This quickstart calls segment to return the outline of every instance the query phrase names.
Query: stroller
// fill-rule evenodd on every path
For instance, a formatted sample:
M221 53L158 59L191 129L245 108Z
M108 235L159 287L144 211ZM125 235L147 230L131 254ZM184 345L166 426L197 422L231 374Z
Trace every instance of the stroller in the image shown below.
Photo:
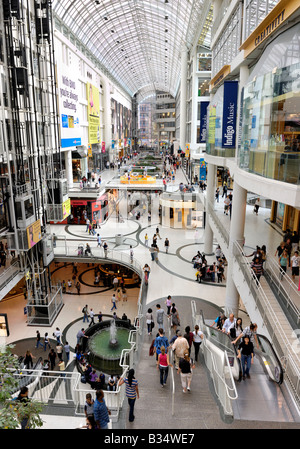
M78 256L83 256L84 250L84 249L83 245L79 245L78 248L77 252L78 250Z

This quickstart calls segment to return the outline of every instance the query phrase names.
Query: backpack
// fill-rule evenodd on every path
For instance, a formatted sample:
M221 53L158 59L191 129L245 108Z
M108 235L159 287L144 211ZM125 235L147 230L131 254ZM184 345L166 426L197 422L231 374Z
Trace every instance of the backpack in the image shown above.
M153 340L149 349L149 356L153 356L154 354L154 344L155 340Z

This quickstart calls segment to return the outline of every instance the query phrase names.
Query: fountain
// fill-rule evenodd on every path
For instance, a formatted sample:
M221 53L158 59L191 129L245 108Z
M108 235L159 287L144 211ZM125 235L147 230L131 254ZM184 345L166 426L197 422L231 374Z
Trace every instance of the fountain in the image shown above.
M107 374L117 375L122 373L122 369L119 364L121 355L123 349L130 349L131 345L128 341L130 330L134 328L127 321L119 320L108 320L96 324L87 329L85 333L90 339L82 339L83 350L89 354L89 361L92 367Z
M117 329L116 324L114 318L111 322L110 329L110 339L109 343L111 347L115 348L118 344L118 340L116 338L117 333Z

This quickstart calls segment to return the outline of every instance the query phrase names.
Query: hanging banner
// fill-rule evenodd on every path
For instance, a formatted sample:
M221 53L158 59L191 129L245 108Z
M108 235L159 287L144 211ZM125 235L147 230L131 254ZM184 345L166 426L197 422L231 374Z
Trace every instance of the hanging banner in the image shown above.
M107 151L106 150L105 142L102 142L101 146L101 150L103 154Z
M210 106L209 111L209 122L208 139L208 143L210 144L214 144L215 142L215 138L216 120L216 107L214 106Z
M89 138L89 144L96 144L100 142L100 110L99 91L96 87L89 83L87 83L87 88L88 110L88 116L89 130L88 134Z
M201 181L205 181L206 179L206 163L204 159L202 157L200 160L200 165L199 180Z
M222 133L222 148L235 148L236 144L236 131L237 109L238 87L238 81L225 81L224 84L223 114Z
M206 143L207 133L207 117L208 117L207 113L207 109L209 105L209 102L201 102L200 105L200 143Z

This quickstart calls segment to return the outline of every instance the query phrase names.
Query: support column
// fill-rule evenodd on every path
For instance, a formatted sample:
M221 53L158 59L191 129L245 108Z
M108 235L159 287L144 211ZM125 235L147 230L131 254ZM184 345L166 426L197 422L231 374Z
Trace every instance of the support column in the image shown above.
M234 185L233 193L232 214L230 231L229 254L233 255L233 245L235 241L238 241L242 247L244 240L244 234L246 214L247 195L247 191L235 182ZM228 316L231 312L236 316L238 315L239 303L239 294L233 280L233 257L231 256L228 260L228 265L226 281L225 314Z
M69 189L72 189L73 187L73 177L72 158L72 150L68 150L64 152L66 176Z
M207 181L206 196L206 200L212 204L214 203L215 180L216 172L216 166L210 163L207 166ZM208 217L206 216L205 234L204 249L204 253L207 254L213 254L213 232L209 224Z
M186 135L187 101L187 65L188 51L185 47L181 52L181 82L180 105L180 144L181 150L185 152L186 139Z

